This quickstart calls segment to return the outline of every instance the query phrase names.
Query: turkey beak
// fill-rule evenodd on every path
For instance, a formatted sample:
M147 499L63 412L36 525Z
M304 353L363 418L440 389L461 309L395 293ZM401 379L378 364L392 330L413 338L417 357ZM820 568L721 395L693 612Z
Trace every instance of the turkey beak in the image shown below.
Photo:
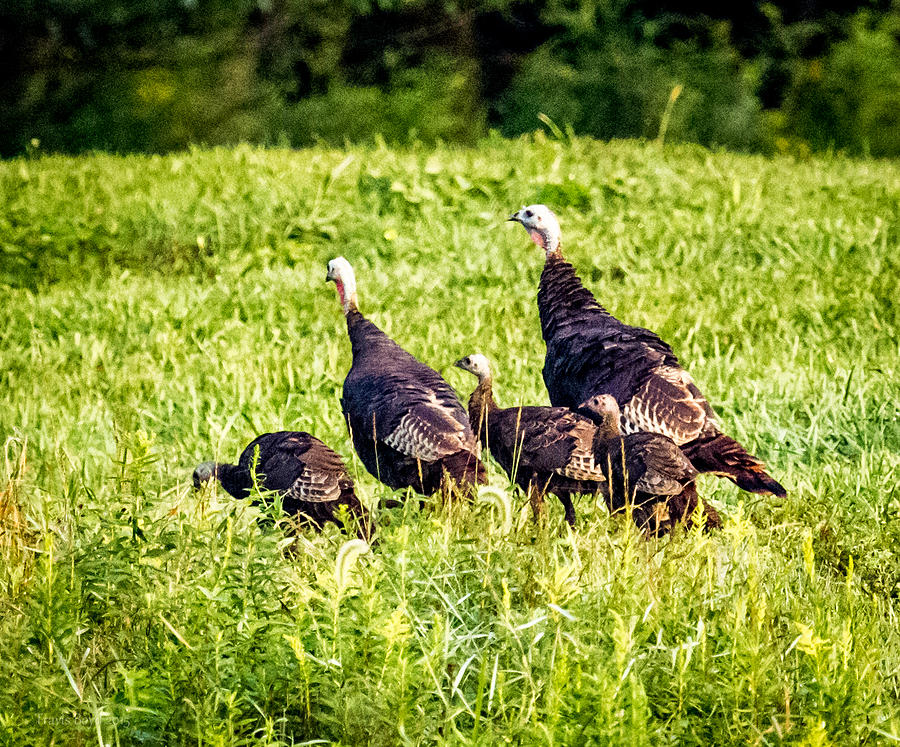
M508 218L507 217L507 222L520 222L519 211L517 211L517 212L513 214Z
M325 279L326 283L335 280L335 278L330 268L327 272L326 277Z
M464 357L463 359L456 360L452 365L459 368L463 368L463 365L465 361Z

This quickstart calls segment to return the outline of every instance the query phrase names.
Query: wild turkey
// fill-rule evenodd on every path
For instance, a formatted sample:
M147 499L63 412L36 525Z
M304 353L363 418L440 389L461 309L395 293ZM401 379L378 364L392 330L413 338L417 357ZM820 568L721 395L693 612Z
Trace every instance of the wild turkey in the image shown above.
M574 527L576 518L571 495L606 492L607 485L604 468L595 460L593 445L597 429L591 420L563 407L524 406L500 409L497 405L492 394L492 376L488 360L483 354L474 354L457 361L455 365L477 376L479 381L468 402L469 420L476 435L506 472L529 497L536 517L540 515L545 491L556 494L564 506L566 521Z
M543 335L547 348L543 374L552 405L575 407L597 394L610 393L621 407L624 432L651 431L670 437L684 452L699 472L708 472L729 478L745 491L785 496L785 488L766 473L764 464L719 430L712 408L677 359L670 347L651 331L624 324L611 315L582 284L571 265L563 259L560 248L560 228L556 217L545 205L532 205L518 211L508 219L521 223L546 256L538 293L538 304Z
M237 498L245 498L250 495L253 484L252 467L256 464L257 483L262 489L280 492L282 496L282 509L290 515L300 514L318 527L329 521L340 524L336 514L340 505L344 505L357 520L360 536L368 539L371 531L369 514L355 495L354 484L340 456L324 443L308 433L297 431L281 431L260 435L245 448L236 464L205 462L196 467L193 474L194 488L199 489L212 478L218 479L225 491Z
M683 521L690 525L698 500L695 483L698 472L678 446L668 437L653 432L640 432L623 435L620 429L621 411L614 397L605 394L592 397L577 409L580 414L590 417L597 426L593 447L598 464L603 465L610 482L610 512L623 511L627 501L631 501L634 521L641 527L653 532L662 532ZM716 511L708 504L704 504L707 528L719 528L721 521Z
M354 272L345 258L339 256L328 263L327 279L335 282L346 319L352 350L352 365L344 381L341 403L354 446L367 471L394 490L409 487L429 496L444 485L447 475L463 488L486 482L484 468L477 454L477 444L466 414L454 391L437 372L417 360L361 314L358 308Z

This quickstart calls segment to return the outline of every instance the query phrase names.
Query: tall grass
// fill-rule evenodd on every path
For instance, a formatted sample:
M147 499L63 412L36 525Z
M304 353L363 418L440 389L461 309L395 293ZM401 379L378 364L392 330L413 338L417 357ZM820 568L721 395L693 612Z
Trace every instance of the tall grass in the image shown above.
M478 149L211 150L161 157L44 158L0 163L3 304L0 314L0 670L0 734L7 743L144 743L287 744L315 740L349 743L876 743L900 739L900 642L897 630L900 436L897 293L900 282L900 168L894 163L835 158L795 162L629 142L537 139L487 140ZM514 208L536 200L549 203L561 214L565 252L600 299L620 318L657 330L673 347L719 411L725 429L762 457L790 491L785 501L746 495L722 480L703 477L700 494L720 508L726 527L716 534L690 532L650 541L591 501L579 503L577 531L566 530L556 500L547 526L535 526L525 500L494 467L491 486L474 505L407 504L377 513L379 543L367 553L331 526L320 535L295 529L272 509L189 486L192 467L204 459L232 460L260 432L291 427L311 431L348 457L364 501L372 507L389 494L352 457L337 399L350 351L337 301L324 282L325 260L342 253L355 265L363 311L467 396L473 382L448 364L475 350L489 355L498 370L498 396L505 404L546 402L535 294L542 259L523 233L503 220Z

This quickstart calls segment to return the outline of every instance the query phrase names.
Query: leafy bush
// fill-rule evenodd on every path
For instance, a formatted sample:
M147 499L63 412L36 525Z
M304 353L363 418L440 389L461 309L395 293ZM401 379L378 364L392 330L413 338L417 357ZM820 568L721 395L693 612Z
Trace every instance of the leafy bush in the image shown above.
M779 136L786 137L792 135L802 138L815 150L838 148L857 154L870 154L874 156L890 156L900 154L900 31L900 12L896 12L876 21L869 13L861 12L853 18L848 39L838 43L822 58L798 62L795 67L794 79L783 109L784 118Z
M484 133L485 126L472 66L455 64L452 60L437 58L420 68L409 69L398 73L387 87L349 85L341 82L333 84L325 94L313 96L286 108L274 118L271 127L274 137L294 145L307 145L320 139L333 144L369 140L378 134L388 142L404 143L420 140L430 142L440 139L457 142L472 142Z
M504 133L512 135L534 130L541 112L558 123L571 126L575 132L605 139L638 136L652 138L658 136L662 117L675 86L684 86L680 97L675 103L667 133L674 139L746 149L755 146L760 138L758 104L744 77L737 56L722 39L708 50L689 43L680 43L665 51L648 42L635 42L619 34L609 38L574 43L567 46L554 41L547 44L530 56L500 105Z
M899 11L884 4L853 16L862 1L833 6L765 3L700 7L686 2L656 6L636 0L545 0L539 4L505 0L475 3L384 0L379 2L302 0L218 2L81 0L75 3L11 0L0 4L0 27L17 29L0 42L0 155L16 155L30 151L82 152L91 150L165 152L195 144L365 142L380 136L389 142L436 141L471 143L490 125L511 136L535 130L541 112L575 132L602 138L655 137L664 129L668 138L745 149L789 151L798 155L833 147L886 156L900 154ZM673 90L682 91L672 106Z

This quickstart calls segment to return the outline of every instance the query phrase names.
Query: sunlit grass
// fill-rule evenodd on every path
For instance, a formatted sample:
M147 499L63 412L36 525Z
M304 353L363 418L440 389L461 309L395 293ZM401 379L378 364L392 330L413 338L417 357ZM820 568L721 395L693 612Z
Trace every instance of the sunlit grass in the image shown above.
M896 621L900 568L900 445L898 307L900 279L900 168L895 163L827 159L798 162L632 143L558 142L488 140L477 149L217 150L158 157L17 160L1 164L0 438L0 678L0 734L10 744L118 742L288 743L319 739L345 742L586 743L855 743L900 739L900 642ZM189 487L192 467L206 458L232 459L258 433L287 428L309 430L348 457L363 499L372 507L389 494L353 460L338 402L350 348L334 290L324 283L326 260L341 253L355 265L362 310L467 396L474 382L449 364L465 354L483 351L497 367L497 398L506 405L547 402L540 375L543 358L535 299L542 258L521 230L503 219L522 204L541 200L558 210L564 231L563 248L597 296L620 318L656 330L671 344L720 413L724 429L766 460L790 494L782 501L743 494L727 482L704 476L699 490L725 518L724 531L647 541L600 505L581 501L576 532L569 534L555 500L547 528L535 527L524 499L494 466L491 491L475 505L381 510L379 543L370 553L340 555L341 533L292 535L269 511Z

